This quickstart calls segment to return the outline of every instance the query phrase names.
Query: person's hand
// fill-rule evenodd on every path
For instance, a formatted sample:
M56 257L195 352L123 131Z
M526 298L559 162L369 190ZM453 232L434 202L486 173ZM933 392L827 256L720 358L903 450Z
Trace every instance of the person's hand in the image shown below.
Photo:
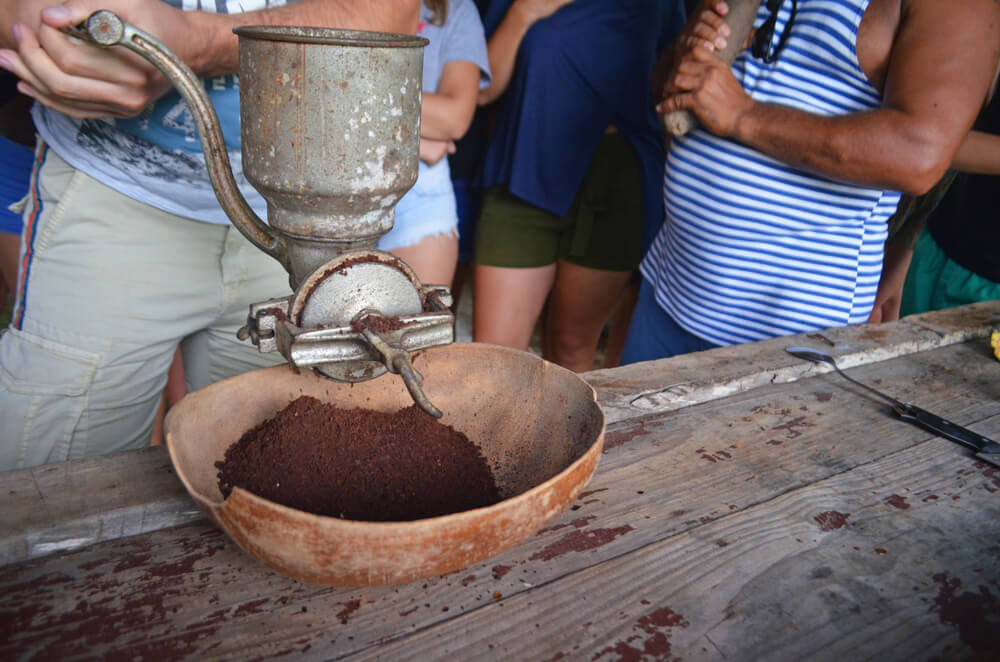
M656 108L663 114L681 110L688 110L694 113L705 129L718 136L729 137L735 135L741 117L755 106L755 102L744 90L733 74L730 65L713 52L699 45L682 58L674 74L668 81L666 88L666 97Z
M432 166L436 164L448 155L455 153L455 142L448 140L437 140L425 138L421 138L419 146L419 158L427 164Z
M573 0L515 0L515 5L531 23L545 18L551 15L564 6L571 3Z
M109 7L125 20L153 33L158 25L166 31L180 13L161 2L114 0L69 0L65 3L41 10L41 24L35 29L21 22L13 26L17 50L0 49L0 65L21 78L18 88L21 92L58 111L77 118L100 117L131 117L141 112L147 104L169 89L169 83L151 64L123 48L99 48L62 33L59 28L83 22L95 10Z
M731 31L724 17L729 13L729 8L726 2L719 0L708 0L700 4L693 14L694 20L689 20L678 39L678 43L683 52L687 52L700 45L710 50L720 51L725 48Z

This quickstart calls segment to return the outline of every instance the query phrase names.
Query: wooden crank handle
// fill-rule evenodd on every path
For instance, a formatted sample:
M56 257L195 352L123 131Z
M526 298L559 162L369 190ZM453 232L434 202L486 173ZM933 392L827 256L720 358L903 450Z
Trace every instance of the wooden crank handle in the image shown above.
M751 31L762 0L724 0L728 3L729 11L724 19L730 30L730 35L727 40L727 45L718 55L729 64L733 62L736 56L742 49ZM672 136L682 136L694 129L698 123L696 116L693 112L686 110L667 112L663 117L664 127Z

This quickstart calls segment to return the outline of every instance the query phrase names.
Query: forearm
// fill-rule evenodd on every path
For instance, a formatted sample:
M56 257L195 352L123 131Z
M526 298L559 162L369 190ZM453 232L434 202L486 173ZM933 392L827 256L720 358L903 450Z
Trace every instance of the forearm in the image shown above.
M423 93L421 116L421 138L442 141L457 141L465 134L471 123L475 109L474 96L471 104L464 100L439 94Z
M879 109L867 112L835 117L820 116L777 105L754 103L751 109L742 115L737 125L734 139L792 166L837 180L877 188L919 195L930 189L947 170L957 145L950 143L946 136L910 119L905 113L889 109Z
M53 4L54 0L0 0L0 48L17 48L13 35L13 27L15 23L23 23L36 31L41 23L40 14L42 9Z
M292 4L259 11L225 15L202 12L186 12L188 21L192 23L190 34L205 35L179 54L201 77L237 72L238 67L237 39L232 28L247 25L286 25L351 29L412 34L416 31L420 6L419 0L302 0Z
M974 174L995 175L1000 175L1000 136L972 130L961 145L952 163L953 168L960 171Z
M514 1L497 30L488 41L487 48L492 79L490 85L479 92L479 105L485 105L497 99L506 91L513 73L520 44L528 30L537 19L520 4Z

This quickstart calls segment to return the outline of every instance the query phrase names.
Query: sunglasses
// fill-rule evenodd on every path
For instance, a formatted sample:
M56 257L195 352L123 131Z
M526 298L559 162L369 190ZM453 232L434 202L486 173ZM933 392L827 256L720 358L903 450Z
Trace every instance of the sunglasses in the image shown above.
M772 63L777 60L778 56L786 43L797 12L797 0L792 0L791 14L778 41L777 45L773 46L775 28L779 11L784 0L767 0L767 8L770 13L768 17L755 34L751 47L751 52L754 57L768 64Z

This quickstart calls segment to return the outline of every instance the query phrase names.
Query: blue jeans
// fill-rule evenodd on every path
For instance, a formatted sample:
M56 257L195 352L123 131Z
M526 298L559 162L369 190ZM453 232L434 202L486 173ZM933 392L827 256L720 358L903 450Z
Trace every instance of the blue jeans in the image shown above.
M639 297L631 321L624 347L621 365L664 358L692 352L708 350L719 346L699 337L685 330L656 302L652 286L643 278L640 287Z

